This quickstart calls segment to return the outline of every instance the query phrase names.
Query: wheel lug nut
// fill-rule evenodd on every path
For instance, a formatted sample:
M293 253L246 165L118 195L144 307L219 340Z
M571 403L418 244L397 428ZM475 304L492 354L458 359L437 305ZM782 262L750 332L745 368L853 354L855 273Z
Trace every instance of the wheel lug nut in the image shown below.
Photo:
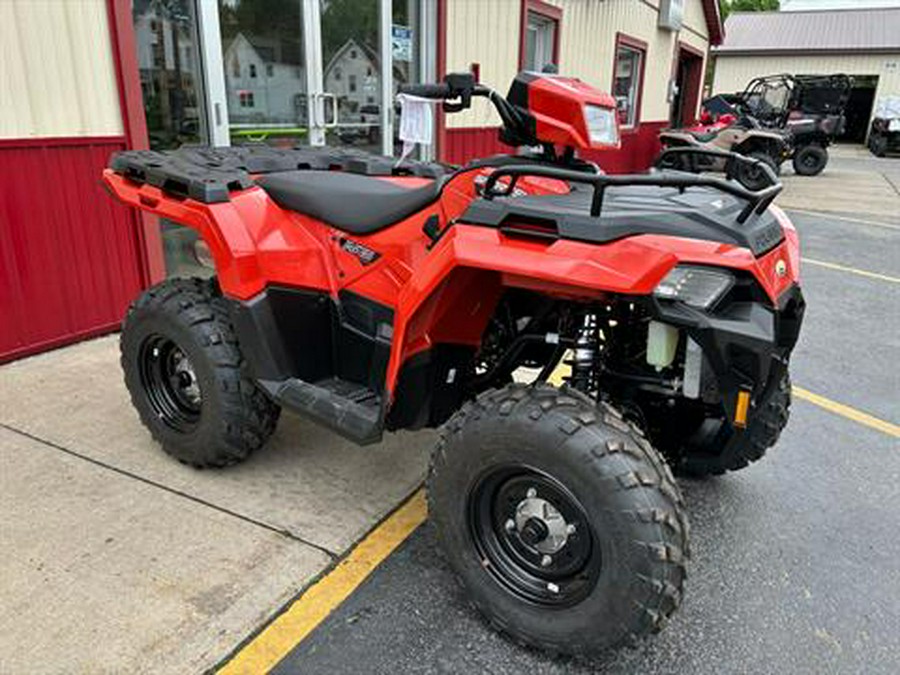
M552 563L552 557L549 555L544 555L541 560L541 566L543 567L547 567L551 565Z
M537 492L535 488L533 487L532 487L528 489L526 493L526 497L530 498L534 498L537 496Z
M508 519L505 523L504 527L507 532L511 532L515 530L516 529L516 525L514 520L512 519Z

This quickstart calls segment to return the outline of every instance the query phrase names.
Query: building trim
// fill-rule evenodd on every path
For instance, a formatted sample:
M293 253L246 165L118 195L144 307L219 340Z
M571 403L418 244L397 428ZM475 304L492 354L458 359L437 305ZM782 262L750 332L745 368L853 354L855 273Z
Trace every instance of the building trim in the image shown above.
M67 136L61 137L53 136L18 138L0 138L0 148L22 148L45 147L55 147L89 145L106 144L126 144L126 139L124 135L109 135L107 136Z
M107 12L120 105L126 145L130 149L149 149L149 142L139 70L131 3L117 0L107 0ZM158 218L144 212L135 212L135 217L141 225L135 229L143 255L140 263L145 283L152 285L163 280L166 274L161 232Z
M121 321L118 320L94 327L31 343L0 353L0 364L6 363L29 356L35 355L49 350L112 333L121 329Z
M520 71L524 66L526 37L527 27L527 17L529 12L536 13L556 23L556 29L554 35L552 58L554 64L559 67L559 59L563 10L540 0L521 0L520 7L520 22L519 45L518 63Z
M615 80L619 46L625 46L641 52L638 86L635 104L635 117L633 125L620 126L620 131L625 134L635 133L641 122L641 112L645 79L645 71L648 52L648 43L622 32L617 32L615 36L615 47L613 53L613 59L610 92L615 91Z
M437 16L436 25L437 38L436 51L436 81L441 82L447 73L447 50L448 0L437 0ZM447 134L446 116L442 109L442 105L438 104L436 108L435 122L436 126L435 151L435 158L439 161L447 161L446 157L448 145Z

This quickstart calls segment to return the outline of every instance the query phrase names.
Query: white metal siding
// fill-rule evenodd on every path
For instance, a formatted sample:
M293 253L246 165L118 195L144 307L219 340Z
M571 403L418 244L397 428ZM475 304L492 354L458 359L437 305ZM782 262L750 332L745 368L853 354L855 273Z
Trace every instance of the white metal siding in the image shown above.
M612 69L617 31L648 43L640 118L642 122L663 121L668 120L670 104L665 99L671 75L676 41L684 42L706 53L708 44L708 33L701 0L686 1L683 29L678 33L657 29L658 12L654 5L637 0L545 0L563 10L560 40L560 74L575 76L605 91L609 91L612 84ZM482 82L504 91L518 69L521 7L520 0L448 0L447 19L447 71L467 70L472 62L480 63ZM484 101L477 101L470 112L447 116L448 127L480 127L499 124L499 120Z
M123 132L105 0L0 0L0 138L119 135Z

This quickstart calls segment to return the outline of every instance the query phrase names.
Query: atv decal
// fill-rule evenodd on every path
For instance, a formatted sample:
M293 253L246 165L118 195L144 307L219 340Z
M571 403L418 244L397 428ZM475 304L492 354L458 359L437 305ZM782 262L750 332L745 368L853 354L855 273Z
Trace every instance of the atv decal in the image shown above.
M379 253L358 242L343 237L340 241L340 245L343 250L355 256L359 259L360 263L366 266L374 262L380 257Z

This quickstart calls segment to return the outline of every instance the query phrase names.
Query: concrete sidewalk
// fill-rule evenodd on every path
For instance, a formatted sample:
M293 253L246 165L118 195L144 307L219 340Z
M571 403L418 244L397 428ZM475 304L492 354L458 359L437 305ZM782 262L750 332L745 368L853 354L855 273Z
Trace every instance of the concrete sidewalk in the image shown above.
M893 224L900 224L900 159L875 157L862 146L846 145L836 145L829 148L830 160L823 173L817 176L807 177L795 175L788 161L782 167L782 179L785 189L775 202L784 209L800 209L834 213L860 218L869 218Z
M286 412L272 441L243 465L220 471L196 471L166 457L141 426L126 394L118 363L117 336L109 336L0 367L0 547L0 672L56 673L87 672L199 672L214 665L411 492L422 481L434 436L428 432L389 435L379 446L359 448Z

